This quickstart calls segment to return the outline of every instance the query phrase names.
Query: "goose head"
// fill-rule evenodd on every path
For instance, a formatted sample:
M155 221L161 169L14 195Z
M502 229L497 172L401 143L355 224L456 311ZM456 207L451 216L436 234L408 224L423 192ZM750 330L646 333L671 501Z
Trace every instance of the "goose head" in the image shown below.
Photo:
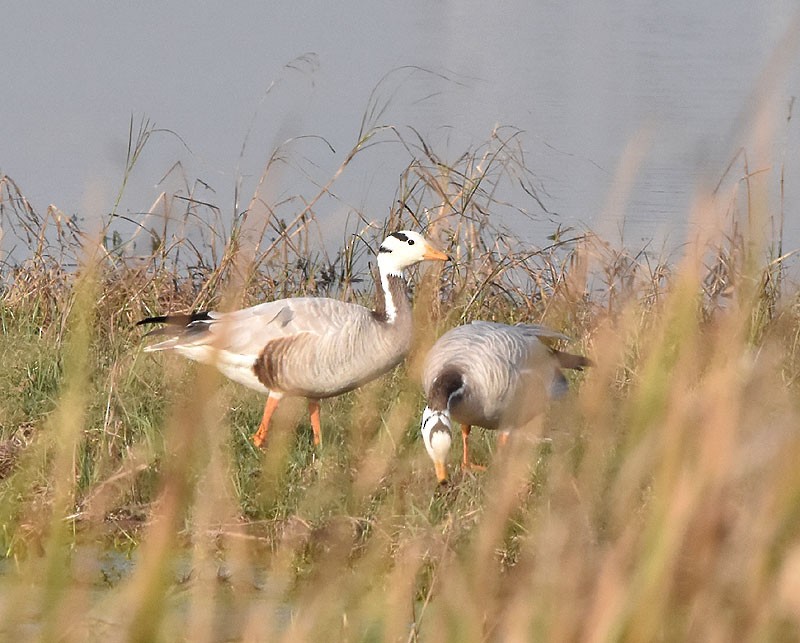
M421 431L425 447L430 457L433 461L438 481L441 485L447 482L446 458L452 443L452 429L449 411L436 411L427 406L423 413L421 427Z
M443 261L449 258L446 254L437 249L421 235L413 231L403 231L393 232L382 242L379 249L377 263L382 274L387 274L399 275L405 269L423 260L434 260Z

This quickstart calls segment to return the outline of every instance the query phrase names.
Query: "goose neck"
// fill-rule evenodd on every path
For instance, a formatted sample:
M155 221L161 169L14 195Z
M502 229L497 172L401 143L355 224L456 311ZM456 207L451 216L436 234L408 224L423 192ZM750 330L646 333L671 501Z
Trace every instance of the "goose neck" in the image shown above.
M374 315L378 320L392 324L410 317L410 304L407 293L405 281L401 274L382 271L380 275L381 279L380 290L376 299Z
M466 386L462 373L456 370L445 370L435 379L428 395L428 406L435 411L450 411L453 404L458 402L464 395Z

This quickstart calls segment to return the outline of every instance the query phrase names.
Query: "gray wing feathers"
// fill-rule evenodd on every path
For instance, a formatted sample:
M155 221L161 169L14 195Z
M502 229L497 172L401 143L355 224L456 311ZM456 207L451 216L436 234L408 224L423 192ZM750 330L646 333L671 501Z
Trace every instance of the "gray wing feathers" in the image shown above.
M189 326L163 330L176 335L145 349L151 351L174 349L190 359L214 364L229 377L255 388L262 388L253 372L253 365L264 353L275 354L275 385L278 391L314 397L326 397L350 390L389 370L402 360L410 347L411 327L398 328L377 323L368 309L358 305L327 298L293 298L263 304L230 313L210 312L204 326L193 329Z
M299 333L289 340L265 346L265 355L276 375L277 388L288 393L320 398L336 395L351 390L384 373L399 363L406 354L410 345L411 329L407 326L393 326L377 323L367 309L357 306L347 308L333 307L320 332L309 330Z
M320 335L328 332L332 321L340 324L346 320L361 316L368 311L359 306L331 299L317 298L298 298L269 302L230 313L209 312L210 319L197 326L200 330L193 330L192 325L163 331L175 333L173 337L148 347L144 350L153 351L192 346L208 346L218 350L256 357L271 340L307 333Z
M515 329L511 332L517 332L527 337L554 339L563 340L569 340L569 337L559 332L542 325L519 323L511 326L494 322L480 321L474 321L468 326L473 327L479 327L488 332L510 332L505 329Z
M544 399L534 401L538 391L544 398L562 393L565 382L551 349L540 341L541 337L557 339L564 338L562 334L538 325L508 325L481 321L454 328L439 339L428 354L423 373L423 385L427 395L435 377L446 368L456 368L463 374L471 399L463 403L479 409L488 428L501 428L514 417L521 421L523 413L545 404Z
M468 325L457 327L442 336L429 353L424 372L424 385L427 390L435 376L445 365L451 364L462 367L471 377L471 384L482 386L491 397L501 395L521 372L535 366L548 356L549 350L538 340L539 336L546 336L536 327L511 326L489 322L474 322Z

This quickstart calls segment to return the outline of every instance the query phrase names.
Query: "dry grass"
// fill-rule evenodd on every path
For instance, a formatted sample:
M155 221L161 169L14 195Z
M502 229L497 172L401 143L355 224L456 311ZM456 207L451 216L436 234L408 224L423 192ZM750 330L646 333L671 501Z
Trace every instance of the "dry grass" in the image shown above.
M40 218L9 177L0 177L0 212L4 230L23 242L3 261L0 420L5 438L32 424L35 437L0 484L3 552L0 631L6 636L66 640L571 640L796 640L800 621L800 390L800 302L767 248L756 248L735 224L752 206L734 190L698 205L697 216L724 222L672 260L615 248L590 234L556 229L550 247L529 249L494 222L499 210L533 217L541 204L535 180L526 169L518 132L498 129L484 145L454 160L441 160L420 137L367 129L334 177L308 198L273 203L257 192L242 213L228 219L192 191L161 197L147 215L127 226L114 214L100 237L90 237L55 208ZM282 408L269 450L259 453L249 443L262 400L176 358L144 356L134 321L151 312L249 304L259 300L306 293L366 301L372 290L369 252L390 228L422 228L456 259L440 273L414 275L418 342L404 368L323 407L324 446L315 453L301 408ZM486 474L457 474L451 487L439 490L417 434L421 400L416 379L423 351L443 328L475 318L544 322L576 338L571 348L588 354L597 363L547 415L545 443L515 435L515 448L493 455L493 436L475 436L477 458L492 462ZM395 210L377 225L355 215L342 245L322 244L315 208L348 163L379 135L398 137L414 159L401 178ZM133 162L147 136L146 126L131 144Z

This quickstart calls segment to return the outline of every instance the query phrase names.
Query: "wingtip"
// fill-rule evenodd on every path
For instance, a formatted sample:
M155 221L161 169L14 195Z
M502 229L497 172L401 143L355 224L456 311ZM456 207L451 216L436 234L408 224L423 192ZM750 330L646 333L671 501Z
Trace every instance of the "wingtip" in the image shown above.
M193 322L200 321L208 321L211 317L210 311L197 311L190 313L183 313L163 315L148 317L140 320L136 322L136 326L162 323L170 325L186 326Z
M136 322L134 325L139 326L151 324L160 323L164 321L164 317L163 316L159 317L152 317L144 318Z

